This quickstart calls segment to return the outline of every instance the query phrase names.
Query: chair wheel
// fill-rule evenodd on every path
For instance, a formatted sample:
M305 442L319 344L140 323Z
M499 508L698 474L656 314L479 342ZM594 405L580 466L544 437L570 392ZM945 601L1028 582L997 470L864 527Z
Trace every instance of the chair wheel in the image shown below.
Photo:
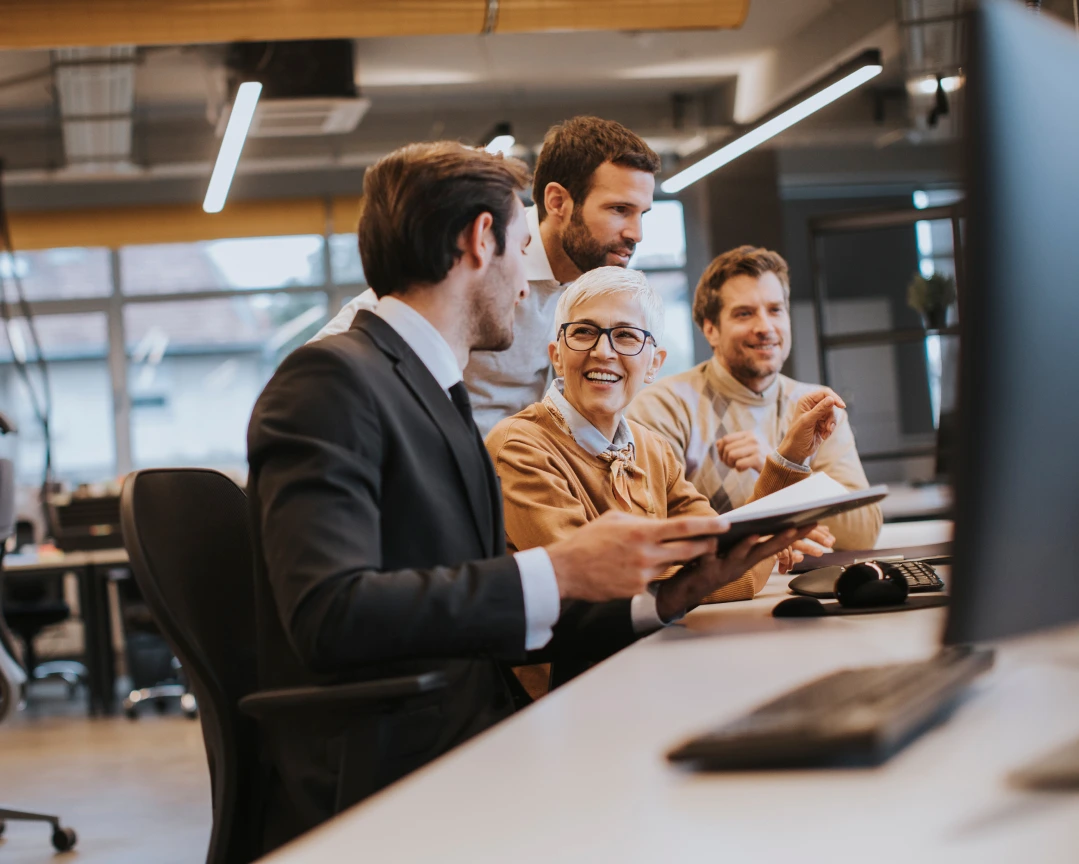
M60 827L55 829L52 835L52 844L57 851L64 852L71 850L76 845L77 839L76 831L69 827Z
M133 706L131 707L124 707L124 714L128 719L133 721L138 719L138 710Z
M0 836L2 836L6 828L6 822L2 820L0 820Z

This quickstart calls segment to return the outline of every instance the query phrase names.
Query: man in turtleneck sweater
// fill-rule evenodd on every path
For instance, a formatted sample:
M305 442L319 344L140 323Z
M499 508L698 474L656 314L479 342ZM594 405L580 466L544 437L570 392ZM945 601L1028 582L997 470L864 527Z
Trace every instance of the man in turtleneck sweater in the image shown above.
M668 377L644 389L631 404L625 416L665 436L685 463L687 477L720 514L747 503L767 458L784 468L806 474L822 471L852 491L869 487L845 411L836 409L836 429L806 466L790 461L779 448L801 398L824 387L797 382L779 373L791 350L788 265L778 253L744 245L720 255L706 269L695 291L693 317L713 349L715 356L684 373ZM836 539L836 548L867 549L874 546L882 524L881 508L876 503L833 518L828 525Z

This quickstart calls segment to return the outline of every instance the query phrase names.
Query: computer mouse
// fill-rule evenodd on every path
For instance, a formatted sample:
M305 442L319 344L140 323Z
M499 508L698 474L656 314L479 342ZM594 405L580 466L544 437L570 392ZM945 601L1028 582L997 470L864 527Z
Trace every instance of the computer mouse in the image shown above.
M906 578L899 570L890 564L874 562L865 562L852 565L845 569L835 582L835 594L840 604L846 607L861 608L886 606L902 604L908 596L909 588Z
M823 604L816 598L805 596L796 596L784 600L774 607L772 613L773 617L817 617L829 614Z

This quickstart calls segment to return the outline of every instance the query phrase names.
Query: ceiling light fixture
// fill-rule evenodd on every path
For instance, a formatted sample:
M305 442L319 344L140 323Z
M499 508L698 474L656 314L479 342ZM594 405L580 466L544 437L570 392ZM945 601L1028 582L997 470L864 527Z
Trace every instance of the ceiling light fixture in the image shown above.
M245 82L239 86L203 204L203 210L207 213L218 213L223 209L259 98L263 86L257 82Z
M665 193L672 194L680 191L773 137L880 74L883 65L879 50L872 49L847 62L760 121L744 134L663 182L660 187Z

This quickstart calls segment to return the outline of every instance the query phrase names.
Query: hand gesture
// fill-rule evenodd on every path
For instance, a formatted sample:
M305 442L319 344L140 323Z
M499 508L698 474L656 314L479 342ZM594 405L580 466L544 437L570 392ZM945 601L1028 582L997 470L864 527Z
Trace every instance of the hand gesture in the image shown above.
M681 616L700 603L703 598L738 578L760 561L768 557L788 550L793 544L807 535L816 526L810 525L799 529L790 529L776 536L764 539L754 536L744 539L723 557L717 557L713 554L695 560L659 585L656 596L657 611L662 621L671 621ZM793 559L793 553L787 560Z
M610 510L575 531L567 538L547 546L562 598L596 602L631 597L645 590L650 582L670 567L703 556L716 557L716 536L729 530L729 523L719 517L684 517L662 520Z
M733 469L740 471L752 469L761 472L764 467L765 455L762 451L760 442L753 432L748 430L728 434L719 439L716 443L719 458L724 464Z
M839 396L829 388L824 387L799 399L796 405L795 415L789 430L777 449L780 455L793 462L803 464L807 458L815 455L820 446L834 431L836 427L835 408L846 408L845 404Z

